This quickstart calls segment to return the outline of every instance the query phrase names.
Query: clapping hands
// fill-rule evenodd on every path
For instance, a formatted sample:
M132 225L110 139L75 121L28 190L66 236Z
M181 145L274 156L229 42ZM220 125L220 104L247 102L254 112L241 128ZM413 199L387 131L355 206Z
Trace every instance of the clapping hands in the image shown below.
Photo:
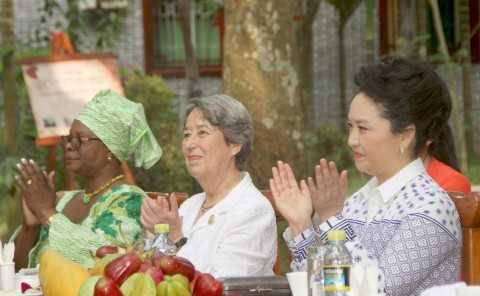
M276 167L272 168L273 177L270 181L270 188L277 208L285 219L288 221L294 235L294 237L312 225L311 218L310 218L313 211L312 201L308 187L304 180L298 183L290 166L279 161Z
M153 234L155 224L170 224L170 238L174 241L182 237L182 223L180 215L179 217L177 198L173 192L168 197L164 196L159 196L156 198L145 198L142 204L141 211L141 221L144 227Z
M48 175L38 167L38 165L32 160L23 159L17 165L18 176L16 176L16 181L22 192L22 206L24 218L24 224L27 226L36 226L41 223L46 224L49 217L55 213L55 207L56 195L54 178L55 176L53 172Z
M311 196L314 209L321 221L325 220L339 212L343 207L346 198L347 188L347 171L345 170L339 173L333 160L329 162L325 159L321 159L319 163L315 168L315 180L311 177L308 178L308 186Z
M303 179L298 183L290 166L280 161L272 170L273 177L270 181L270 188L278 210L288 222L294 235L296 236L312 225L311 218L314 209L321 221L325 220L339 212L342 208L346 197L347 183L347 171L343 171L339 173L334 162L321 159L319 163L315 168L315 178L309 177L306 183Z

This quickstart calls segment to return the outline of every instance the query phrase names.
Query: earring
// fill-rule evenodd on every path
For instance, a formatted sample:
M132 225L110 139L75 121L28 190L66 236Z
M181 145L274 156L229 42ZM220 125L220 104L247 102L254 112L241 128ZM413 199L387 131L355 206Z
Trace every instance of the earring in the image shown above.
M403 155L404 153L404 149L402 145L400 148L400 154Z
M112 161L112 159L113 159L111 155L108 155L107 158L108 161Z

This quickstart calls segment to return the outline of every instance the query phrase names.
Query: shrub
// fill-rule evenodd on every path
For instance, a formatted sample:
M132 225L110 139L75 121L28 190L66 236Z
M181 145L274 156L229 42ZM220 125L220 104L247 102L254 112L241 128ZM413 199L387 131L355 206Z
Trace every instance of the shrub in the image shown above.
M347 135L343 132L334 124L326 123L313 130L306 132L305 137L305 147L307 163L309 169L313 168L321 158L334 161L336 163L338 170L348 169L353 167L351 156L347 143Z
M180 126L178 112L175 108L174 103L174 94L160 77L144 75L137 73L126 74L125 83L125 92L127 97L132 100L142 103L145 109L147 119L152 130L163 150L163 155L159 162L147 171L147 170L137 168L133 169L134 174L138 185L146 191L152 191L169 192L176 191L191 192L192 186L192 179L186 169L181 150Z
M17 114L16 136L17 150L13 153L7 151L4 136L4 111L0 112L0 238L3 240L7 239L20 222L22 217L19 205L18 191L15 182L14 177L17 173L15 166L21 158L34 159L41 167L45 167L45 162L48 151L44 148L37 147L35 143L36 135L36 128L28 97L26 86L24 82L20 66L15 63L16 79L16 85ZM34 49L18 45L15 53L14 60L44 55L49 49ZM0 55L4 54L6 50L10 50L6 44L0 47ZM0 83L4 76L3 71L2 63L0 63ZM0 93L0 108L3 108L4 100ZM61 155L57 155L57 164L60 163ZM57 180L59 176L63 174L57 174Z

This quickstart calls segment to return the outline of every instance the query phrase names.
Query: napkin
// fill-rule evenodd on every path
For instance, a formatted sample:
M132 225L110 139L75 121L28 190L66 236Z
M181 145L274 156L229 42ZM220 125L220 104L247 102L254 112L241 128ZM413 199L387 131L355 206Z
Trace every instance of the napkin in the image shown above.
M421 296L456 296L456 288L465 286L467 285L463 282L460 282L452 284L437 286L432 287L426 290L421 293Z
M365 268L358 264L356 264L351 267L350 276L350 284L351 288L349 296L378 296L378 282L379 270L374 266L369 266Z
M13 263L14 253L14 251L15 247L13 242L5 243L4 245L0 240L0 264L9 264Z

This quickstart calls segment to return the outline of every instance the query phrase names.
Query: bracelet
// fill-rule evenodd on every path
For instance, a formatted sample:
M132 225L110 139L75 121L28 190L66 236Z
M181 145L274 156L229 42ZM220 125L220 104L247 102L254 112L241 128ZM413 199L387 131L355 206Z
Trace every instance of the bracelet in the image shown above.
M47 220L47 226L48 228L51 224L54 218L54 217L57 213L56 211L54 214L50 215L50 216Z

